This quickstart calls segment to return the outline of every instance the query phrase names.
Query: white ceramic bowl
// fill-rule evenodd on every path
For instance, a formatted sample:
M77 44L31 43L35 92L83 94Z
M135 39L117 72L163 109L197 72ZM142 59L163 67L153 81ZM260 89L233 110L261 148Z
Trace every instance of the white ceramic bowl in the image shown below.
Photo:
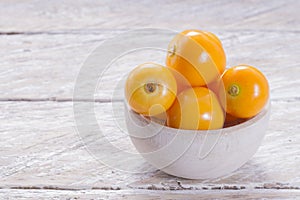
M192 179L206 179L215 178L229 174L243 165L254 155L261 143L266 131L270 115L270 102L259 114L243 123L230 127L217 130L201 131L175 129L155 123L132 111L125 105L125 115L128 132L133 143L136 148L147 161L155 167L169 174L180 177Z

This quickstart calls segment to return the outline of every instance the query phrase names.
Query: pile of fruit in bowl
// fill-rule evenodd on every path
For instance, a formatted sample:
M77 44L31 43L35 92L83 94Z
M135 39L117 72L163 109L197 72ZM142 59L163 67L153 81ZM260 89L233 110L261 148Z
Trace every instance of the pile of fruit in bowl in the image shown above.
M175 36L169 45L165 64L160 64L152 62L142 63L131 71L128 76L125 85L126 109L126 120L129 134L134 145L147 161L156 167L170 174L182 177L195 179L219 177L234 171L250 159L258 148L266 130L266 125L269 119L270 108L269 97L269 86L266 77L256 68L247 64L241 64L226 68L226 56L220 39L212 33L206 31L192 30L185 30Z

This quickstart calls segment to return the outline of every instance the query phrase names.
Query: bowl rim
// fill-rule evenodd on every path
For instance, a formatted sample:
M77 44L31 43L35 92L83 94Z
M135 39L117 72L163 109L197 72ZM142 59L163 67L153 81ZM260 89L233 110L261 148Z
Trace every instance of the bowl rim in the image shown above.
M148 124L153 123L158 126L168 130L169 133L178 133L178 131L183 134L192 134L190 133L197 134L204 134L208 132L211 134L220 134L220 130L222 135L223 134L227 133L226 134L234 132L234 131L243 129L249 127L253 126L256 122L260 120L270 112L271 108L271 101L269 98L267 102L261 111L256 115L254 117L250 118L243 122L239 124L223 128L218 129L206 130L201 130L183 129L179 129L160 124L154 121L152 121L148 118L132 110L125 100L124 106L126 107L125 112L130 112L139 118L142 118L144 122L145 121L149 122L150 123Z

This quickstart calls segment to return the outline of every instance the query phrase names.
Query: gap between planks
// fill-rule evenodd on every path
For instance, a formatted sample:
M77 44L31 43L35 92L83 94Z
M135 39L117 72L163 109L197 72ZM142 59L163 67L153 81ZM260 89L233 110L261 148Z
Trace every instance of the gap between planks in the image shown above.
M118 98L110 99L83 99L85 98L80 99L66 98L54 97L36 98L31 98L21 97L17 98L13 97L15 98L0 98L0 102L88 102L103 103L118 102L122 102L125 100L123 99L116 99ZM280 98L276 99L271 99L272 102L293 102L300 101L300 97L293 97L295 98L284 99Z
M81 29L76 30L72 30L66 31L62 30L52 31L31 31L33 32L27 31L0 31L0 36L2 35L6 36L13 35L78 35L85 34L96 35L100 34L104 32L111 32L118 33L137 30L145 29L145 32L147 32L151 29L160 29L157 27L151 27L151 28L146 27L144 28L124 29L95 29L79 30ZM226 29L213 29L213 31L218 32L234 32L234 33L238 31L241 32L246 32L267 33L274 33L272 32L281 33L292 33L296 34L300 33L300 31L296 30L286 30L266 29L255 29L257 30L249 29L228 29L224 28ZM173 30L177 32L182 30Z
M119 102L123 102L123 99L87 99L81 98L83 99L64 98L51 97L43 98L25 98L21 97L19 98L0 98L0 102L89 102L102 103Z
M121 190L127 190L129 189L143 191L143 190L150 191L148 190L163 191L238 191L236 190L243 191L254 191L252 190L261 191L271 191L275 190L280 191L286 190L287 191L300 191L300 187L288 186L286 186L283 184L278 183L274 184L264 184L261 186L255 186L251 188L244 186L231 185L215 186L207 187L209 186L197 187L186 187L182 186L180 182L178 180L178 186L168 187L158 187L154 185L151 185L147 187L127 187L123 188L119 186L96 187L87 188L83 188L77 187L77 188L57 186L18 186L4 187L0 187L0 190L56 190L73 191L77 191L100 190L110 191Z

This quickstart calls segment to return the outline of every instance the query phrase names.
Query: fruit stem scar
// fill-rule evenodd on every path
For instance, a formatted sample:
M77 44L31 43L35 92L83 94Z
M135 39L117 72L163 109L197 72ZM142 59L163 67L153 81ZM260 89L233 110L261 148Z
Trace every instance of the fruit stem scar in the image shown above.
M144 86L145 91L148 93L152 93L156 90L157 86L157 84L153 83L146 83Z
M171 56L175 55L176 51L176 45L173 45L171 50L170 48L169 50L170 56Z
M228 94L232 96L236 96L240 93L240 89L237 85L233 84L229 87Z

